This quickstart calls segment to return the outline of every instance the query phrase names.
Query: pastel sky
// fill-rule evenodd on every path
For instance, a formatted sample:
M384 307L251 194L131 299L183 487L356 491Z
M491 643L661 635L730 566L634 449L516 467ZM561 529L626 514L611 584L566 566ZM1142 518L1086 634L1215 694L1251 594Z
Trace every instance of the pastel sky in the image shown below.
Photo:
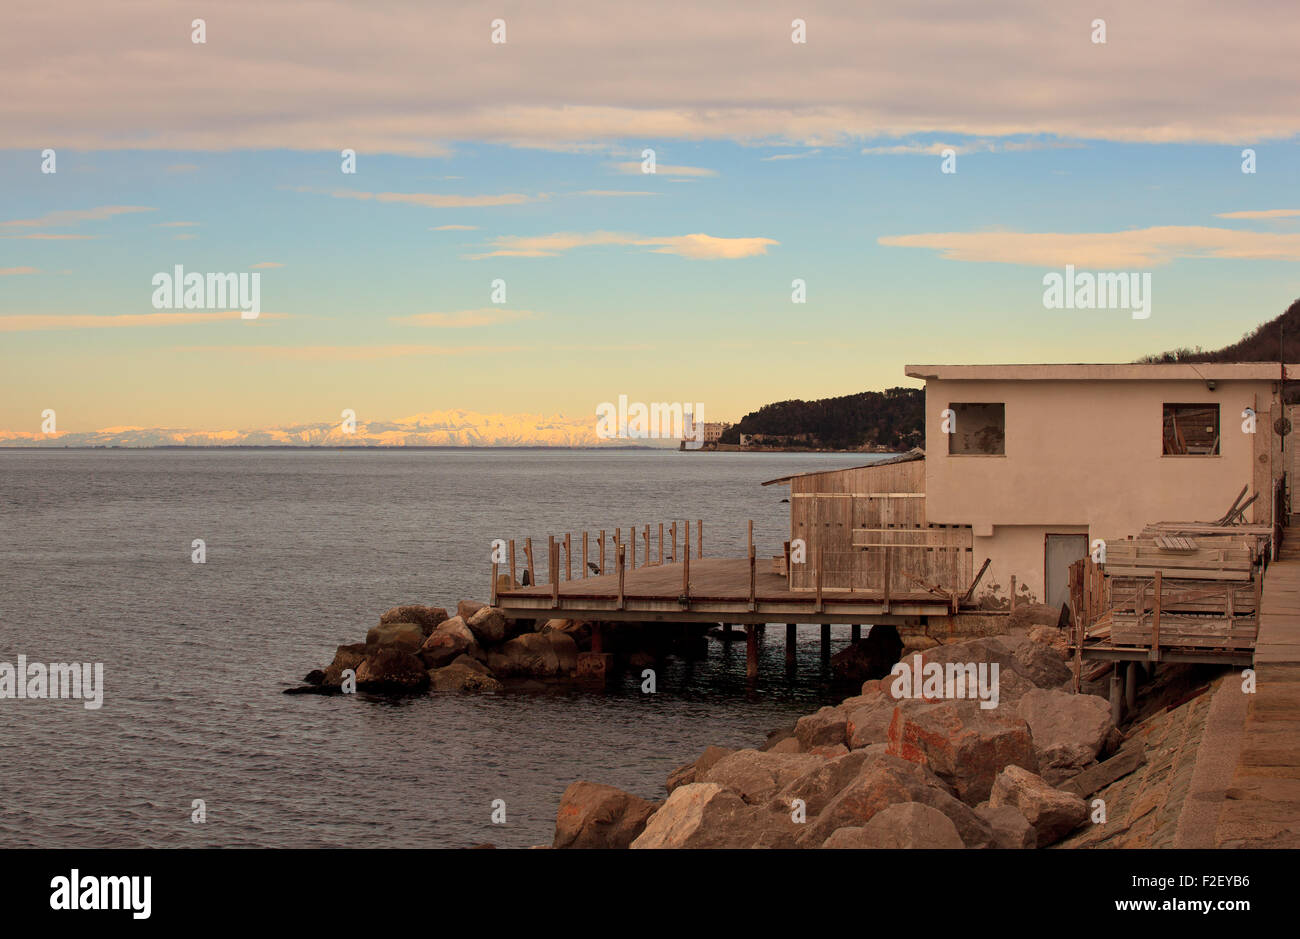
M332 423L349 407L363 424L452 411L589 420L604 400L702 402L705 419L735 419L766 402L844 394L902 384L908 362L1124 361L1173 347L1230 343L1300 295L1300 87L1294 63L1300 11L1293 3L911 2L883 12L858 3L581 3L227 2L195 5L126 0L110 5L61 1L6 9L0 59L0 439L29 443L48 407L65 434L114 428L249 429ZM1042 276L1067 264L1091 270L1152 272L1151 318L1137 321L1125 310L1045 310ZM262 316L250 321L226 311L155 311L151 278L178 265L191 272L260 272ZM356 150L356 174L341 173L342 149ZM206 43L191 42L194 17L206 18ZM794 17L806 22L807 43L790 42ZM807 303L791 303L793 279L806 281ZM944 148L956 150L956 173L940 172ZM57 173L41 172L44 149L56 150ZM1241 172L1244 148L1256 151L1256 173ZM490 41L495 18L505 19L506 43ZM644 149L655 150L657 173L642 173ZM506 303L492 303L493 280L506 281ZM1097 18L1106 20L1106 43L1092 42Z

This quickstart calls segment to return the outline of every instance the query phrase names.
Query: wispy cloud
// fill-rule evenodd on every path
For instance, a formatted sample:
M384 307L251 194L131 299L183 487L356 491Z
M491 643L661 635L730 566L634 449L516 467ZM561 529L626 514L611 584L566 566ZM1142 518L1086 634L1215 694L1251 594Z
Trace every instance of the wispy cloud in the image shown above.
M78 329L106 329L195 325L242 320L240 310L217 312L164 312L145 314L89 315L73 314L28 314L0 315L0 332L40 331ZM288 318L291 314L272 313L262 312L257 320L241 321L249 325L260 320Z
M719 175L716 170L685 165L676 165L656 163L654 174L647 174L643 172L642 163L637 161L615 163L614 167L619 173L638 175L652 175L702 177L711 177Z
M658 195L658 193L647 191L617 190L583 190L573 194L580 196L605 197L653 196Z
M71 234L36 233L21 235L0 235L0 238L27 240L91 240L96 239L100 236L93 235Z
M202 223L191 221L168 221L170 222L157 223L156 227L167 227L171 228L182 227L197 227Z
M554 257L578 247L617 245L647 247L654 253L674 254L693 260L734 259L766 254L767 248L779 244L776 240L760 237L725 238L698 233L677 236L655 237L632 234L599 231L590 233L560 232L537 236L500 236L491 242L492 251L471 255L471 260L495 257Z
M478 226L454 224L449 224L430 228L431 231L470 231L477 230Z
M38 269L28 266L18 267L0 268L0 276L28 275L40 273Z
M1215 217L1227 219L1252 219L1265 220L1300 216L1300 209L1275 209L1271 210L1251 210L1223 213L1218 213Z
M1242 259L1300 261L1300 233L1259 232L1200 226L1162 226L1114 232L1076 233L999 231L931 233L880 237L881 245L926 248L940 252L943 258L954 260L1048 266L1074 265L1108 269L1158 266L1182 258Z
M805 159L819 154L822 152L821 148L815 148L807 151L792 153L783 153L766 156L761 158L761 161L783 161Z
M1048 149L1082 149L1084 145L1075 141L996 139L975 138L958 142L920 142L906 141L895 144L868 146L859 150L862 155L940 155L948 148L959 154L967 154L979 152L1024 152Z
M478 309L443 313L427 313L389 318L391 322L407 325L446 328L463 328L492 325L503 323L537 318L539 314L529 310L500 307L490 307Z
M460 195L416 192L412 193L382 192L376 193L362 191L337 189L323 192L334 198L413 205L431 208L454 208L491 207L523 204L548 200L551 194L543 193L532 195L517 193L508 193L485 195ZM296 187L295 191L322 194L321 190L312 189L308 187Z
M265 261L256 263L250 266L254 269L258 269L281 268L285 266L282 262Z
M199 346L177 347L176 351L219 352L251 355L258 358L300 361L360 361L410 357L435 356L439 357L460 356L493 355L508 351L519 351L525 347L492 345L474 346L391 345L325 346L277 346L263 345Z
M118 215L135 213L156 211L156 208L139 206L102 206L91 209L77 210L60 210L35 218L0 221L0 228L43 227L64 227L78 224L82 222L104 220Z

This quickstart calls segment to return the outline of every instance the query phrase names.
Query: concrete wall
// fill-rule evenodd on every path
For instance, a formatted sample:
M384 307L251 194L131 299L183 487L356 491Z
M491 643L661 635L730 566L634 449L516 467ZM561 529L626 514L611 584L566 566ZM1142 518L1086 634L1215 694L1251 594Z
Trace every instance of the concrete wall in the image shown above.
M1119 539L1138 534L1146 524L1164 520L1212 520L1221 516L1244 485L1257 488L1259 469L1266 468L1265 484L1274 472L1271 455L1273 382L1265 380L1218 380L1212 392L1201 380L1064 381L1060 380L929 380L926 387L926 520L938 524L971 524L975 535L974 563L976 570L986 556L994 559L976 595L986 594L991 582L1000 586L1005 597L1012 573L1040 602L1044 595L1044 536L1048 533L1087 533L1090 538ZM1001 402L1005 403L1005 455L950 455L941 412L954 402ZM1220 404L1220 454L1216 456L1163 456L1162 448L1163 403L1212 403ZM1269 521L1269 490L1263 489L1250 521ZM1251 406L1258 414L1257 435L1243 434L1241 412Z

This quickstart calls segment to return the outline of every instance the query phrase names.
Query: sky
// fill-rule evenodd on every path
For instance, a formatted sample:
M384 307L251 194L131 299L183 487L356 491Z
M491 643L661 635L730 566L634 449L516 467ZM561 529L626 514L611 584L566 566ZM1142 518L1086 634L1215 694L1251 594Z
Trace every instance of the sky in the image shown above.
M765 403L908 385L907 363L1125 361L1170 348L1229 344L1300 297L1300 89L1293 52L1300 10L1289 3L919 2L884 11L861 3L460 3L225 2L209 7L129 0L112 5L61 1L6 10L0 52L0 443L315 442L336 438L345 410L355 414L362 441L580 444L590 440L602 402L687 402L706 420L735 420ZM1054 309L1044 306L1044 275L1077 269L1151 274L1150 317L1122 309ZM260 315L245 320L235 308L156 309L154 276L184 272L260 274ZM44 412L55 411L57 431L43 434ZM344 172L343 150L355 150L355 173Z

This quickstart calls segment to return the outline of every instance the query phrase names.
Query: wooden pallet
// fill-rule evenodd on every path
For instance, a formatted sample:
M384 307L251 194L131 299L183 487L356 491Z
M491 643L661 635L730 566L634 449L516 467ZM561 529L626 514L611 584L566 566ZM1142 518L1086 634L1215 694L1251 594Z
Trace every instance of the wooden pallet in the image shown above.
M1106 546L1105 573L1112 578L1152 576L1156 570L1171 578L1202 580L1250 581L1253 567L1253 546L1240 539L1212 539L1214 545L1206 546L1207 539L1197 538L1197 544L1190 550L1174 553L1160 549L1153 539L1113 542Z

